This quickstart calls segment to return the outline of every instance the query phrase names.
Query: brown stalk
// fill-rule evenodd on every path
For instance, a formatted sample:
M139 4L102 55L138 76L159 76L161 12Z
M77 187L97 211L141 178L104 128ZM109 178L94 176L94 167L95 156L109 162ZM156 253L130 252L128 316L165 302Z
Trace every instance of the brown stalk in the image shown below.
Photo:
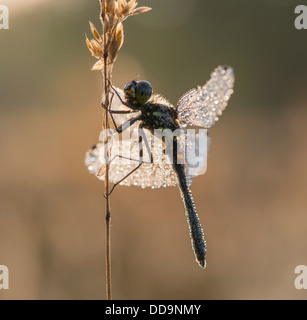
M92 70L101 70L104 78L104 114L102 127L108 132L109 128L109 114L107 110L110 110L110 92L113 66L124 40L124 31L122 22L130 16L146 12L152 9L148 7L143 7L137 8L137 4L136 0L130 0L128 3L127 0L99 0L101 5L100 18L103 29L103 35L101 36L94 25L90 22L91 31L95 39L89 40L86 36L86 43L92 55L98 60L94 65ZM109 172L110 166L107 160L104 170L100 170L104 175L105 185L104 183L105 201L105 229L106 233L105 248L106 276L106 299L111 301L112 297L111 266L111 220L110 197L109 193L110 189ZM105 158L109 160L109 149L105 148Z
M107 160L106 164L105 179L105 184L104 188L106 197L105 198L105 253L106 275L106 299L111 301L112 297L112 293L111 270L111 218L110 197L109 192L110 188L109 177L109 164ZM109 54L107 50L107 37L103 35L103 46L105 50L103 50L103 55L104 67L103 71L105 99L104 103L106 110L110 110L110 100L109 95L110 91L111 75L110 65L108 65L108 58ZM109 130L109 115L107 111L105 111L104 116L104 126L105 130ZM106 157L109 158L108 150L110 149L106 148Z

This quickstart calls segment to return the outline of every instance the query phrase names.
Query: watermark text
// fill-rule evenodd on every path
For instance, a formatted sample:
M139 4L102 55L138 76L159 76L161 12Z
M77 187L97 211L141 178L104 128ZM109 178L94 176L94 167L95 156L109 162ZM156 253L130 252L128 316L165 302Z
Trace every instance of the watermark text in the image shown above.
M172 131L168 129L162 130L155 129L153 134L147 130L139 129L133 129L129 128L122 133L121 137L117 134L108 130L101 131L99 139L105 147L100 149L99 155L99 159L102 164L107 164L126 165L140 163L153 164L165 166L170 165L175 163L179 164L186 165L189 176L193 176L205 174L207 166L207 154L208 148L207 133L207 129L179 129Z
M297 14L298 15L295 20L294 24L296 29L300 30L303 29L307 29L307 6L303 5L298 5L295 9L295 14Z
M4 5L0 5L0 30L3 29L9 29L9 12L8 7Z
M8 290L9 288L9 272L8 267L4 265L0 265L0 290L3 289Z
M297 265L294 272L295 274L299 274L295 279L295 280L294 284L296 289L300 290L303 289L307 289L307 266L303 265Z

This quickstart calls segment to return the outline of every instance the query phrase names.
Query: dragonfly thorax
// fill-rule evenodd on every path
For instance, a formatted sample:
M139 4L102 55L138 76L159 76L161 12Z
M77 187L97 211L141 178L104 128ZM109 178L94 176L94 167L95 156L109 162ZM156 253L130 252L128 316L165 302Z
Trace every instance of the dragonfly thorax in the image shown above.
M142 114L141 120L142 122L142 127L146 128L152 132L156 129L162 130L167 129L174 131L179 128L179 122L177 118L177 114L175 110L171 107L166 105L154 103L152 102L148 102L141 107L140 110Z

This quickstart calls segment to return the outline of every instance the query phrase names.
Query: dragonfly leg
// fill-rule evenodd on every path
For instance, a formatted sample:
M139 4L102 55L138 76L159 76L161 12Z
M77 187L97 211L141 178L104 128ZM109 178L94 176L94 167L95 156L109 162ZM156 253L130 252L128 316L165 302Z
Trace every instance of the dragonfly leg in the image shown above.
M137 112L137 110L133 111L116 110L111 110L106 108L104 104L105 103L102 103L102 107L106 110L111 114L130 114L136 112Z
M113 117L111 117L117 132L117 133L121 133L130 127L137 121L141 120L141 116L138 116L134 118L128 120L122 124L118 126L117 126L115 121Z
M128 120L122 124L118 126L113 116L113 114L129 114L133 112L119 111L115 111L107 110L107 108L103 105L102 105L110 114L113 124L117 133L121 133L129 127L133 125L136 121L141 120L141 117L139 116L136 117Z
M115 183L110 191L105 197L109 197L116 187L117 186L132 174L140 168L143 163L143 145L142 147L143 137L141 132L139 135L139 163L137 167L136 167L131 171L124 177L116 183ZM139 132L141 131L140 129Z
M117 132L118 132L118 127L115 120L113 116L113 114L129 114L133 112L129 111L124 111L114 110L110 110L103 104L105 103L102 103L102 107L108 112L109 112L110 115L113 123L115 127Z
M131 161L135 162L140 163L140 159L135 159L128 157L127 157L120 155L115 155L109 162L110 165L116 158L118 158ZM154 162L150 161L149 162L147 161L142 161L142 163L147 164L151 164Z
M123 124L119 126L117 125L115 120L113 116L113 114L129 114L135 112L137 112L137 110L123 111L125 110L111 110L106 107L104 103L102 103L102 106L110 115L116 131L119 133L120 133L126 129L133 124L136 121L140 119L133 118L128 120ZM110 105L112 105L113 97L114 97L114 93L111 92L112 96L110 101ZM123 129L124 127L128 127L124 129Z
M142 122L139 126L139 133L141 130L142 134L144 134L143 138L144 142L145 145L149 156L150 162L152 165L154 161L153 162L153 157L148 141L145 134L144 133L143 125Z
M150 164L154 163L153 162L153 158L147 139L145 134L144 133L142 124L140 124L139 129L139 160L132 159L128 158L130 160L139 162L138 166L135 168L119 181L113 185L113 186L111 190L105 197L110 196L110 195L118 185L122 182L132 174L140 168L143 163ZM143 161L143 141L145 145L148 153L149 154L150 162L147 162ZM124 156L117 155L111 160L114 160L117 156L121 158L127 159L127 157L122 157Z
M103 108L111 114L111 113L114 114L129 114L131 113L138 112L138 110L112 110L106 107L104 103L102 101L102 104L101 104ZM109 105L112 106L112 104L114 96L114 92L110 92L110 93L112 96L110 100L110 101ZM122 100L121 101L122 103Z

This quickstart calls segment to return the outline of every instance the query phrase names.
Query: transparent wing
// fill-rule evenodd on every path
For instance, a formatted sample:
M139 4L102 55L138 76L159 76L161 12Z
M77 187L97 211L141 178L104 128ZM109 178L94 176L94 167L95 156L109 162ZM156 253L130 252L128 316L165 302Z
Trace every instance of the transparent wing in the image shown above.
M180 121L183 126L195 126L209 128L218 120L218 118L226 107L229 99L233 92L234 80L234 76L233 69L229 67L219 66L211 73L211 77L205 85L201 87L198 87L189 91L180 98L177 104L177 109Z
M94 174L99 180L104 180L104 172L106 161L105 153L108 147L109 151L109 158L110 165L109 178L111 183L116 183L126 176L140 163L138 135L133 136L133 133L130 139L119 139L119 135L113 136L108 144L99 143L87 151L85 158L85 164L90 173ZM120 183L121 185L157 188L177 185L177 176L173 169L171 161L172 157L168 152L165 152L165 145L154 139L148 131L145 136L153 158L153 163L150 162L150 154L143 145L143 163L140 168ZM199 132L194 137L190 137L184 129L181 134L177 137L179 152L184 155L184 162L186 166L186 171L189 184L191 184L193 176L204 174L206 170L206 158L208 145L207 140L207 132Z
M150 163L148 153L144 152L143 164L140 168L120 183L120 185L131 186L139 186L143 188L148 187L155 188L171 186L177 185L177 180L176 175L172 168L171 164L166 163L165 159L161 159L160 163ZM118 140L116 141L112 141L112 145L110 148L110 159L112 160L110 163L109 179L111 183L116 183L126 176L140 163L139 154L138 141L132 141L124 140L119 142ZM98 179L104 180L105 176L103 171L106 162L104 157L105 149L109 147L105 144L99 143L87 152L85 158L85 164L91 174L95 174ZM119 155L126 158L116 157Z

